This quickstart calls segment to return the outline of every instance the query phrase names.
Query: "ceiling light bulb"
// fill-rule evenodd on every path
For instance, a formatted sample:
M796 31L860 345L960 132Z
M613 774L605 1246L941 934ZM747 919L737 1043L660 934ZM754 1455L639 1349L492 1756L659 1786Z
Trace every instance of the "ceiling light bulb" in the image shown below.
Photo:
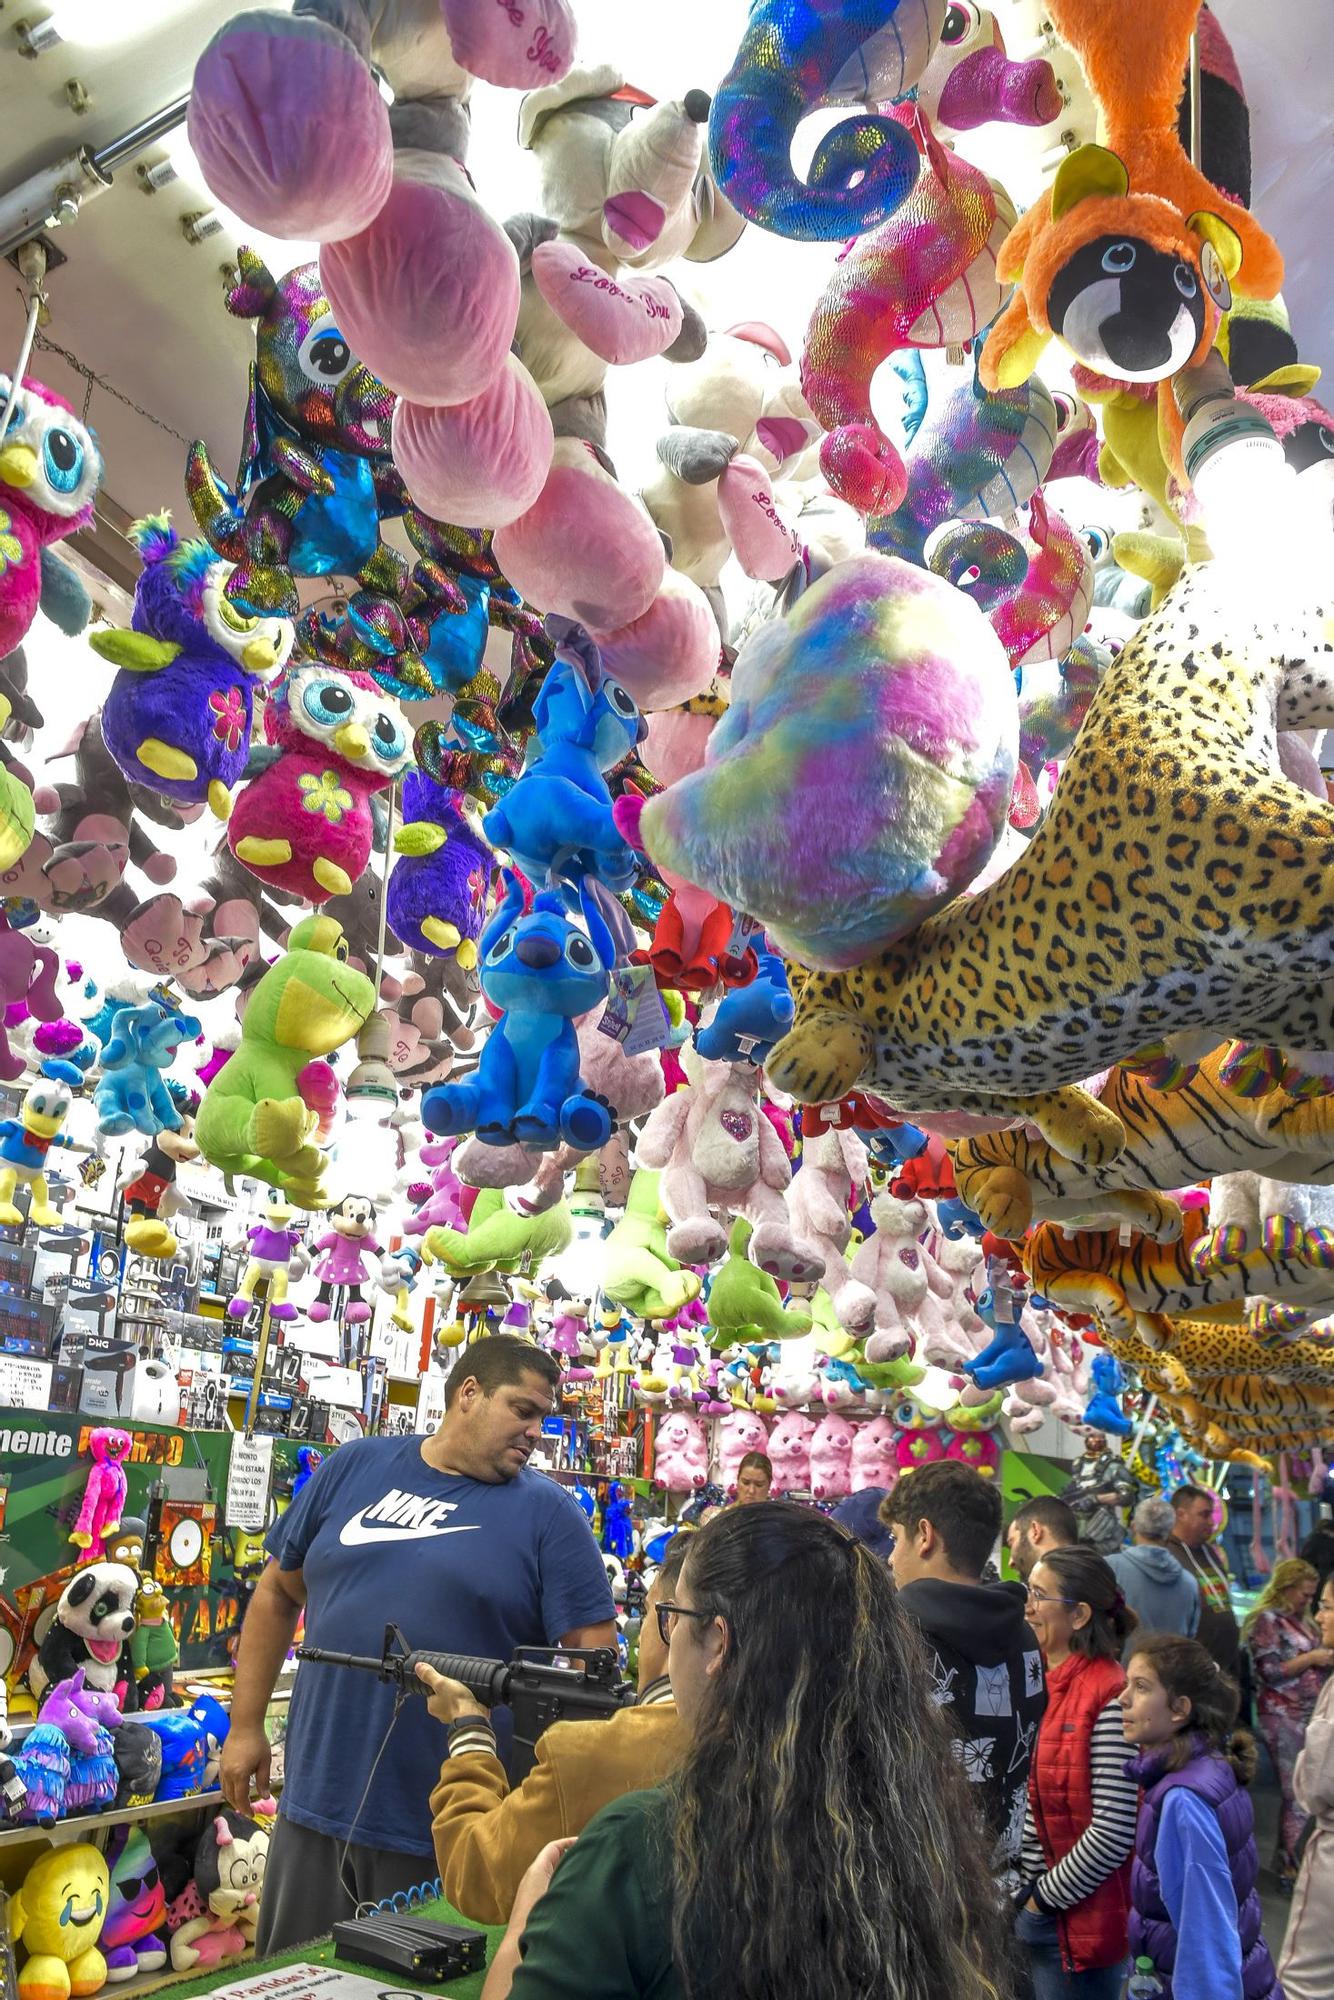
M391 1046L391 1028L387 1014L377 1013L369 1018L358 1036L358 1061L347 1082L345 1096L349 1121L383 1124L398 1104L399 1096L397 1080L387 1061Z
M14 31L20 53L29 58L35 58L44 51L61 43L62 37L55 19L49 17L39 22L22 19L15 23Z

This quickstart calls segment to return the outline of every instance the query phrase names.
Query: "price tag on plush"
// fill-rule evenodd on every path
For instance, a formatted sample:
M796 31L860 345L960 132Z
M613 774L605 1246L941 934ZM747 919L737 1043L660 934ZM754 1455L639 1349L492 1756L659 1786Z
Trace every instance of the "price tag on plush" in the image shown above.
M612 974L612 989L606 1009L598 1024L599 1031L620 1043L627 1057L666 1046L671 1026L651 968L647 966L617 967Z

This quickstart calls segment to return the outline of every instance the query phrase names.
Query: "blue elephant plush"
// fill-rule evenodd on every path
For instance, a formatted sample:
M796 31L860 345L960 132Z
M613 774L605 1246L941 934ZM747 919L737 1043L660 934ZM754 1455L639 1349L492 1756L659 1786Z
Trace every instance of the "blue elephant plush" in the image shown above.
M113 1017L110 1034L103 1047L101 1059L102 1076L93 1095L100 1134L114 1137L133 1131L151 1137L165 1129L178 1130L183 1119L162 1074L175 1059L182 1043L196 1039L203 1032L198 1018L180 1012L160 999L151 999L141 1005L121 1008Z
M595 876L618 894L631 887L640 862L613 822L611 797L603 774L622 762L645 736L648 728L630 694L616 681L602 674L595 649L586 641L587 666L561 656L548 671L534 704L534 735L527 766L511 790L483 818L482 831L492 846L504 850L535 886L561 876Z
M698 1053L707 1060L763 1064L778 1040L786 1034L794 1018L795 1010L782 958L765 948L758 950L758 972L748 984L727 991L708 1024L697 1029L693 1040Z
M616 945L585 884L580 890L587 935L569 919L560 890L539 893L526 916L518 877L506 870L504 897L482 939L481 987L486 998L504 1011L487 1036L475 1074L467 1081L438 1086L424 1093L420 1114L428 1130L446 1136L474 1130L483 1141L550 1149L563 1141L583 1151L596 1151L612 1133L609 1110L581 1082L575 1020L606 999Z

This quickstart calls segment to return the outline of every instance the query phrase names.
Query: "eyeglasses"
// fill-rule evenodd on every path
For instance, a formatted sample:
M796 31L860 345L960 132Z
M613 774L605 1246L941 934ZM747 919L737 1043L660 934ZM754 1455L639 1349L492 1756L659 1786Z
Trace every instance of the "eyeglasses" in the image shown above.
M674 1621L678 1617L710 1620L715 1614L711 1612L683 1607L667 1602L659 1602L656 1607L656 1616L660 1638L664 1644L669 1644Z
M1029 1603L1059 1603L1071 1608L1080 1601L1057 1594L1047 1593L1029 1583L1026 1593Z

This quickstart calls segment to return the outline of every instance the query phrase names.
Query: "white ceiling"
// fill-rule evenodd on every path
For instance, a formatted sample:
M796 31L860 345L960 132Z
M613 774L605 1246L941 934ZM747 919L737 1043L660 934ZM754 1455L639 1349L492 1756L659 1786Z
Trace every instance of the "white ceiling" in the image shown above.
M150 414L140 415L95 386L89 415L103 442L109 496L131 516L165 504L185 514L180 482L186 439L203 434L227 471L235 464L252 330L223 311L219 270L233 256L238 233L221 233L194 247L181 234L181 217L209 204L181 134L145 157L176 159L183 177L154 196L145 194L131 165L57 238L69 261L49 280L53 318L47 333ZM98 41L71 39L29 61L18 53L12 24L52 10L42 0L0 0L0 193L81 143L95 150L187 88L195 57L219 22L242 9L231 0L57 0L56 19L76 8ZM1305 357L1334 371L1334 290L1326 241L1334 200L1334 93L1334 6L1302 0L1214 0L1217 12L1236 47L1252 103L1256 209L1289 256L1288 304ZM742 0L674 0L668 13L619 0L578 0L583 60L619 60L636 83L664 98L716 83L733 54L745 12ZM723 263L692 273L704 305L719 322L763 315L796 344L832 252L790 245L751 230ZM514 144L516 97L480 86L474 97L473 171L484 198L500 216L532 202L531 163ZM660 368L614 378L612 442L629 483L646 462L662 419ZM1021 202L1032 192L1038 154L1051 139L1003 132L968 141L968 153L1006 178ZM17 278L0 289L0 367L11 366L23 323ZM42 352L32 369L82 409L86 385L62 360ZM1039 0L995 0L1013 50L1040 17ZM89 111L76 117L65 96L71 78L92 94ZM302 253L273 250L288 265Z

